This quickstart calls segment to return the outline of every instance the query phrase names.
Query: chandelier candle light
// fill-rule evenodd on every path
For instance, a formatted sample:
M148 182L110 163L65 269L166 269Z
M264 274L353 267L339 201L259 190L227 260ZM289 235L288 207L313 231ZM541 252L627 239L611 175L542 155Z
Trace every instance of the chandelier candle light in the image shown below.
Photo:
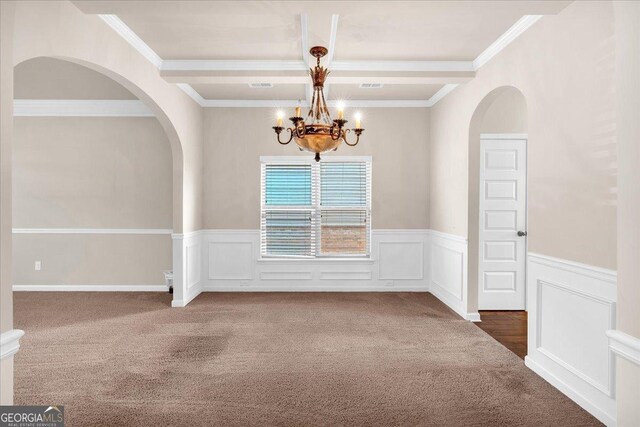
M288 118L294 125L286 130L290 133L289 140L282 142L280 135L284 129L283 124L284 112L279 112L276 120L276 124L273 128L277 135L278 142L283 145L289 144L294 138L301 150L315 153L315 160L320 162L320 154L329 151L335 151L343 141L350 146L354 146L358 144L360 136L364 130L361 126L361 116L356 114L355 128L351 129L344 128L347 122L344 118L344 105L339 103L337 119L332 120L327 107L323 92L324 82L330 71L320 65L320 59L328 53L327 48L320 46L310 48L310 54L318 60L314 69L309 69L314 88L311 108L306 118L301 117L301 107L296 107L295 116ZM351 143L347 140L347 133L352 131L356 136L355 142Z

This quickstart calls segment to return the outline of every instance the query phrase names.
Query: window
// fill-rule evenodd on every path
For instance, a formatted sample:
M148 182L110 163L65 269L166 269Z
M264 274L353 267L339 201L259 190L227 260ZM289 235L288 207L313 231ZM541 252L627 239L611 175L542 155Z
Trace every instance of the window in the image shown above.
M299 257L312 258L317 257L370 256L371 206L371 158L352 157L327 159L318 161L287 157L270 157L261 159L262 206L261 211L261 254L266 257Z

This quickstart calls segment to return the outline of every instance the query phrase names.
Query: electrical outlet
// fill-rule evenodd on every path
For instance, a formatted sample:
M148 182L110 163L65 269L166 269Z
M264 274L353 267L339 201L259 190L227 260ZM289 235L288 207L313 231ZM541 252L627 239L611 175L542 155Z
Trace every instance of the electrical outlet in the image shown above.
M34 264L34 268L36 271L40 271L42 266L41 267L41 262L40 260L36 260Z
M394 281L392 280L387 280L386 282L385 280L384 286L387 287L394 287Z

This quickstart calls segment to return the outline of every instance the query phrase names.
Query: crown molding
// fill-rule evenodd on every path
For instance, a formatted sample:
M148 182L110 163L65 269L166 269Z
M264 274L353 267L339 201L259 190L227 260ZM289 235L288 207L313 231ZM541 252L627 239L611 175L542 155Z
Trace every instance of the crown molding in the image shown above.
M439 90L427 101L429 105L427 106L431 107L434 105L452 91L459 85L457 84L446 84Z
M140 100L44 100L16 99L14 102L14 116L17 117L155 117L152 111Z
M521 18L484 51L473 61L473 70L476 71L484 65L529 28L540 19L544 15L526 15Z
M206 106L204 105L206 101L190 84L184 83L177 83L177 86L182 90L188 95L197 103L202 107Z
M127 26L117 15L111 15L102 14L97 15L118 34L128 42L133 47L157 68L161 69L163 61L161 57Z

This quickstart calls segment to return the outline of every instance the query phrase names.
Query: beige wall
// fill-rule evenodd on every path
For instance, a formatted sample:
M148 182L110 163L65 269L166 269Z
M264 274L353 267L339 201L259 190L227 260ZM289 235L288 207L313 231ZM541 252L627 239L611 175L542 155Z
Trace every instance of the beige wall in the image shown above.
M640 339L640 312L638 308L640 301L640 123L638 119L640 108L640 2L615 2L616 41L616 90L617 100L616 129L618 140L618 166L619 170L618 187L618 262L617 323L616 328L622 332ZM640 425L640 406L638 402L640 394L640 367L625 360L620 360L617 365L617 395L618 425L624 427Z
M172 229L172 162L169 141L156 118L105 118L51 117L33 118L21 117L14 120L13 175L13 228L72 228ZM14 283L20 285L66 285L70 284L143 285L163 283L162 271L171 269L171 238L167 235L82 235L67 234L45 235L15 234L13 238L13 253ZM42 270L34 271L35 260L42 261Z
M309 157L314 154L300 152L294 142L283 146L277 143L273 129L276 110L267 108L243 108L233 109L211 108L205 110L204 179L204 227L214 229L259 229L260 197L260 156L297 155ZM341 146L338 151L325 156L372 155L372 225L374 229L424 229L429 227L428 208L428 132L429 110L424 108L372 108L359 110L363 113L363 125L366 129L356 147Z
M13 173L13 228L172 228L172 163L170 146L165 133L155 118L16 117L14 122Z
M164 285L163 270L171 270L171 235L105 235L73 234L21 234L13 237L13 254L14 284L23 285ZM39 272L34 270L34 260L40 260L43 266Z
M474 80L457 88L431 110L430 181L430 222L433 229L467 237L469 136L471 118L477 106L488 93L500 86L514 86L523 93L527 103L529 251L612 269L616 268L616 155L614 128L615 106L613 78L613 19L611 2L574 2L556 16L545 16L481 69Z

